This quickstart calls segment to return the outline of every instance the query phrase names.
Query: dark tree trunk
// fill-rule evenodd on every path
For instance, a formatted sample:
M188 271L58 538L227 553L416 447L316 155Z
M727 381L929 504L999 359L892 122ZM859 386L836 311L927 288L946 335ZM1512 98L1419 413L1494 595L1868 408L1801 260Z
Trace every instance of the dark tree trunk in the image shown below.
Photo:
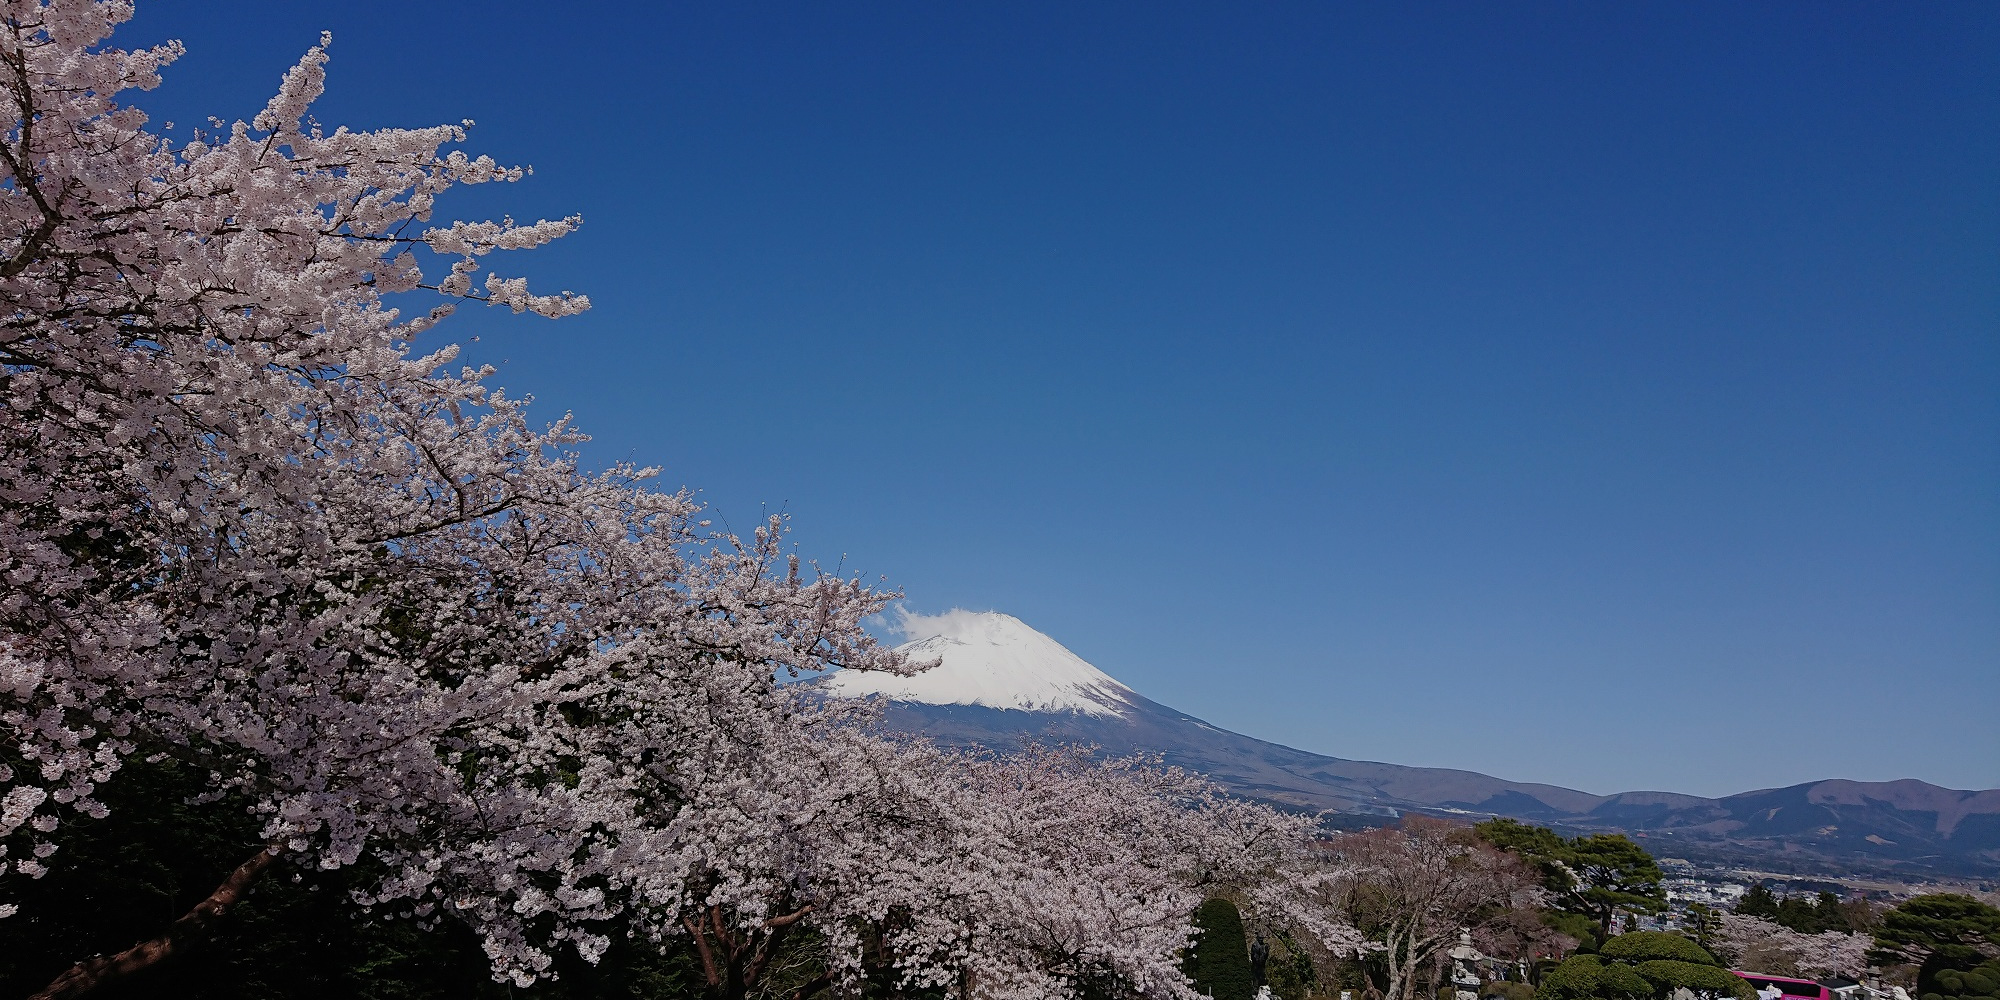
M27 1000L70 1000L85 996L105 985L143 971L166 961L207 935L234 904L239 901L276 857L272 849L260 848L258 852L238 867L208 896L172 924L164 934L137 944L115 955L100 956L76 964Z
M690 934L702 963L708 1000L743 1000L758 983L790 930L816 908L809 903L793 912L766 920L756 932L746 934L728 923L720 907L709 907L705 920L696 916L684 917L682 923Z

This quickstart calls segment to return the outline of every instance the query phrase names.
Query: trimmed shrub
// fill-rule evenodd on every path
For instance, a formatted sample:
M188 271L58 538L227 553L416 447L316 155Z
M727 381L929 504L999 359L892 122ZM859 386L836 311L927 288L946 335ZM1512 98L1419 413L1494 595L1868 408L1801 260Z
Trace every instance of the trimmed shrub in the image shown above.
M1712 955L1684 936L1667 932L1633 932L1608 939L1597 955L1577 955L1545 974L1535 1000L1630 1000L1634 998L1662 998L1683 987L1702 995L1755 1000L1755 994L1747 982L1718 966Z
M1543 975L1536 994L1537 1000L1580 1000L1595 996L1602 964L1594 955L1577 955L1560 963Z
M2000 997L2000 960L1993 960L1967 970L1943 970L1935 973L1935 982L1939 992L1923 994L1924 1000L1935 997L1939 1000L1993 1000Z
M1677 933L1658 931L1639 931L1616 936L1607 940L1600 949L1600 954L1607 958L1639 963L1655 960L1667 960L1714 967L1719 964L1713 956L1690 939Z
M1650 983L1628 966L1603 962L1595 955L1578 955L1561 963L1545 975L1535 995L1537 1000L1636 1000L1653 996L1654 991Z
M1654 996L1654 986L1634 968L1623 964L1607 963L1600 974L1598 997L1629 997L1638 998Z
M1712 965L1669 959L1655 959L1641 962L1636 967L1636 973L1652 985L1655 995L1664 996L1677 987L1683 987L1700 994L1734 996L1742 1000L1754 1000L1755 992L1746 981L1726 970Z

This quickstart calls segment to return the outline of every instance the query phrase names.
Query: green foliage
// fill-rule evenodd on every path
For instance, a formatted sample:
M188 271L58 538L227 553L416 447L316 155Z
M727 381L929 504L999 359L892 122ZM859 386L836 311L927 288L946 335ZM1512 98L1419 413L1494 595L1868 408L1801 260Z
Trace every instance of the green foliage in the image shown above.
M1875 933L1875 946L1868 959L1883 964L1906 963L1919 965L1917 987L1920 998L1936 992L1940 997L1961 995L1945 987L1940 977L1949 971L1962 973L1982 967L2000 945L2000 910L1963 894L1933 894L1913 897L1886 913Z
M699 972L690 955L619 940L596 967L570 956L559 968L563 978L525 991L495 984L477 939L452 922L428 932L409 920L368 919L349 906L350 892L370 876L366 869L327 873L274 866L207 939L163 966L142 972L106 997L173 997L179 1000L529 1000L682 998L701 993ZM235 799L193 806L188 801L205 789L200 773L171 761L149 764L135 760L100 790L111 813L101 821L80 820L64 828L61 863L42 879L9 884L22 912L0 921L0 996L29 996L80 959L120 951L163 932L260 846L257 823Z
M1842 910L1840 899L1832 892L1822 891L1812 900L1802 896L1789 896L1780 901L1773 919L1781 925L1801 933L1814 934L1832 931L1848 931L1846 915Z
M1213 898L1206 901L1197 909L1193 919L1198 935L1186 958L1185 970L1198 992L1219 1000L1252 1000L1255 990L1244 929L1237 906L1225 899Z
M1652 985L1632 967L1614 963L1606 963L1600 973L1600 995L1612 997L1647 997L1653 994Z
M1543 975L1536 995L1538 1000L1583 1000L1597 995L1599 975L1602 969L1602 962L1593 955L1578 955L1564 961Z
M1814 903L1801 896L1788 896L1780 901L1777 914L1776 921L1781 925L1802 933L1818 933L1822 922L1820 914Z
M1540 914L1542 921L1548 926L1560 933L1575 939L1580 943L1579 951L1595 953L1597 944L1597 925L1594 919L1586 915L1558 910L1543 910Z
M1482 996L1496 998L1500 1000L1535 1000L1537 991L1535 987L1527 983L1507 981L1486 984Z
M1820 891L1815 897L1793 896L1779 898L1767 886L1757 885L1749 889L1734 908L1736 913L1769 920L1800 933L1813 934L1834 931L1841 932L1859 931L1871 925L1872 910L1865 901L1844 902L1832 891Z
M1687 928L1693 935L1696 943L1705 950L1709 948L1711 942L1722 926L1719 913L1706 905L1696 903L1689 906L1687 912Z
M1918 957L1911 949L1929 950L1954 946L2000 945L2000 909L1963 894L1933 894L1913 897L1885 914L1876 935L1878 948L1898 949L1903 956Z
M1616 911L1657 912L1665 907L1664 875L1646 849L1620 834L1597 834L1565 839L1551 830L1504 818L1497 818L1475 825L1476 834L1494 846L1517 854L1537 871L1561 910L1589 917L1596 925L1596 937L1607 937L1612 916Z
M1676 988L1685 988L1698 994L1734 996L1744 1000L1754 1000L1754 991L1746 981L1713 964L1667 959L1655 959L1639 962L1635 971L1652 985L1655 996L1663 997Z
M1514 852L1528 859L1550 858L1559 854L1568 842L1549 828L1523 823L1512 818L1496 817L1475 825L1474 829L1481 838L1496 847Z
M1643 1000L1654 995L1653 986L1630 966L1617 963L1607 963L1593 955L1578 955L1566 960L1544 975L1536 994L1536 1000Z
M1665 907L1664 875L1648 851L1621 834L1597 834L1572 839L1565 860L1574 869L1577 886L1571 893L1583 900L1587 908L1581 912L1602 912L1606 921L1615 908L1638 912L1658 912Z
M1643 963L1652 960L1669 960L1706 966L1714 966L1718 964L1713 956L1690 939L1677 933L1658 931L1639 931L1616 936L1606 941L1598 951L1604 958Z
M1775 894L1765 885L1759 884L1750 887L1738 901L1733 910L1738 914L1776 921L1779 912L1779 901Z
M1847 914L1838 895L1830 891L1822 890L1817 895L1815 901L1810 908L1812 923L1816 929L1808 933L1843 932L1849 931Z
M2000 959L1995 959L1966 970L1950 969L1939 970L1934 977L1936 992L1922 993L1919 1000L1993 1000L2000 997Z
M1732 996L1745 1000L1754 1000L1754 993L1745 982L1719 966L1714 957L1686 937L1670 932L1635 932L1606 939L1598 954L1574 956L1544 975L1536 1000L1618 1000L1622 998L1663 998L1679 986L1702 994Z
M1266 980L1274 995L1281 1000L1304 1000L1312 994L1319 981L1318 970L1310 958L1292 935L1280 930L1266 969Z
M1550 829L1523 823L1511 818L1496 818L1474 825L1475 834L1493 846L1517 855L1540 875L1545 888L1554 893L1566 892L1574 882L1561 859L1568 847L1568 842Z

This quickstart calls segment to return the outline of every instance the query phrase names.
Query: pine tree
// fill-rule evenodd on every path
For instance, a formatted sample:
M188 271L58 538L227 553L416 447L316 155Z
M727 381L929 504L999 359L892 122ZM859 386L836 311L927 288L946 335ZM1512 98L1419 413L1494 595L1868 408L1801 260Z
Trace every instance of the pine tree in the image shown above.
M1779 914L1779 903L1774 893L1766 886L1760 884L1751 887L1736 904L1734 911L1739 914L1775 921Z

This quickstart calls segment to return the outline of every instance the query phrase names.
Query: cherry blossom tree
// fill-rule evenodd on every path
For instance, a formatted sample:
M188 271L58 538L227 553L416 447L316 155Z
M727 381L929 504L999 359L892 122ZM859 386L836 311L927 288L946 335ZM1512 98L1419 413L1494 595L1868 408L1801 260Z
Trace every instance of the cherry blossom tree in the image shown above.
M1074 996L1086 983L1115 981L1147 996L1191 997L1178 963L1197 903L1210 891L1262 878L1305 841L1306 821L1225 796L1205 779L1140 760L1098 760L1085 749L1034 749L1015 757L943 750L925 742L868 735L824 704L801 703L792 725L772 728L773 747L793 742L769 760L708 771L719 805L697 814L728 819L688 843L697 856L689 870L670 871L661 883L684 894L664 908L696 942L712 997L733 1000L756 988L787 941L807 931L823 948L818 973L795 988L800 999L825 991L853 992L864 982L998 998Z
M1508 920L1510 912L1536 904L1542 894L1516 857L1481 842L1469 827L1413 815L1390 827L1339 836L1326 842L1316 858L1263 890L1260 898L1275 911L1288 913L1303 935L1332 952L1379 957L1386 967L1386 1000L1406 1000L1415 995L1419 975L1465 930L1477 931Z
M977 827L993 840L979 855L1000 867L988 877L987 899L967 898L946 914L979 949L980 962L970 967L985 995L1016 997L1071 995L1079 983L1113 981L1146 996L1193 997L1178 961L1191 936L1193 912L1209 894L1243 892L1269 881L1298 857L1309 837L1312 821L1230 797L1204 778L1143 759L1095 760L1087 748L1033 749L1020 757L972 760Z
M1815 978L1838 975L1859 978L1868 967L1867 952L1874 942L1870 935L1835 931L1807 935L1759 917L1733 913L1722 913L1717 938L1718 950L1737 966L1747 971L1776 975Z
M250 796L267 842L210 898L162 938L72 969L47 995L72 995L170 956L272 862L346 867L368 853L392 873L363 903L430 920L449 912L482 932L497 973L522 983L548 971L550 947L602 948L592 926L620 912L628 860L680 815L651 772L604 752L603 707L646 714L661 753L702 754L737 718L767 712L774 670L901 669L859 626L892 596L788 558L777 519L744 538L710 532L687 494L647 490L648 469L581 470L569 421L533 429L521 402L485 385L490 370L447 370L455 351L412 346L459 301L560 318L588 307L583 296L532 294L523 279L476 274L492 251L533 248L575 230L578 220L433 224L434 201L455 184L519 180L525 173L453 150L464 127L326 132L305 116L324 83L327 38L290 70L264 112L176 145L117 95L155 84L178 45L131 52L102 44L129 3L14 0L0 17L0 84L16 118L0 145L0 367L0 877L36 877L56 862L65 820L104 812L94 793L132 755L180 757L210 770L215 790ZM409 318L390 303L428 292L444 301Z
M781 948L808 930L825 944L823 988L846 988L873 974L983 997L1071 996L1087 977L1108 974L1150 996L1188 996L1173 962L1202 893L1277 865L1303 827L1179 772L1049 750L1014 759L962 755L867 734L850 714L774 681L834 669L915 670L861 627L896 596L797 560L776 517L743 537L712 530L688 493L651 490L651 469L584 470L568 418L543 427L447 346L418 348L457 305L475 302L558 319L589 307L586 298L482 270L495 251L532 249L576 230L580 220L434 222L436 201L457 184L520 181L526 172L458 151L466 126L328 132L307 114L324 86L329 38L307 51L260 114L172 141L119 95L155 85L178 44L128 52L105 43L131 4L104 0L6 0L0 8L0 88L15 117L0 144L0 917L7 883L60 865L64 824L106 811L97 793L133 758L175 759L208 773L212 795L251 804L263 841L212 895L157 938L75 966L40 995L73 997L169 958L212 925L273 864L342 869L367 859L385 874L353 900L363 910L420 921L461 920L480 934L496 977L524 985L551 974L558 948L595 959L615 933L692 939L715 997L745 996Z

